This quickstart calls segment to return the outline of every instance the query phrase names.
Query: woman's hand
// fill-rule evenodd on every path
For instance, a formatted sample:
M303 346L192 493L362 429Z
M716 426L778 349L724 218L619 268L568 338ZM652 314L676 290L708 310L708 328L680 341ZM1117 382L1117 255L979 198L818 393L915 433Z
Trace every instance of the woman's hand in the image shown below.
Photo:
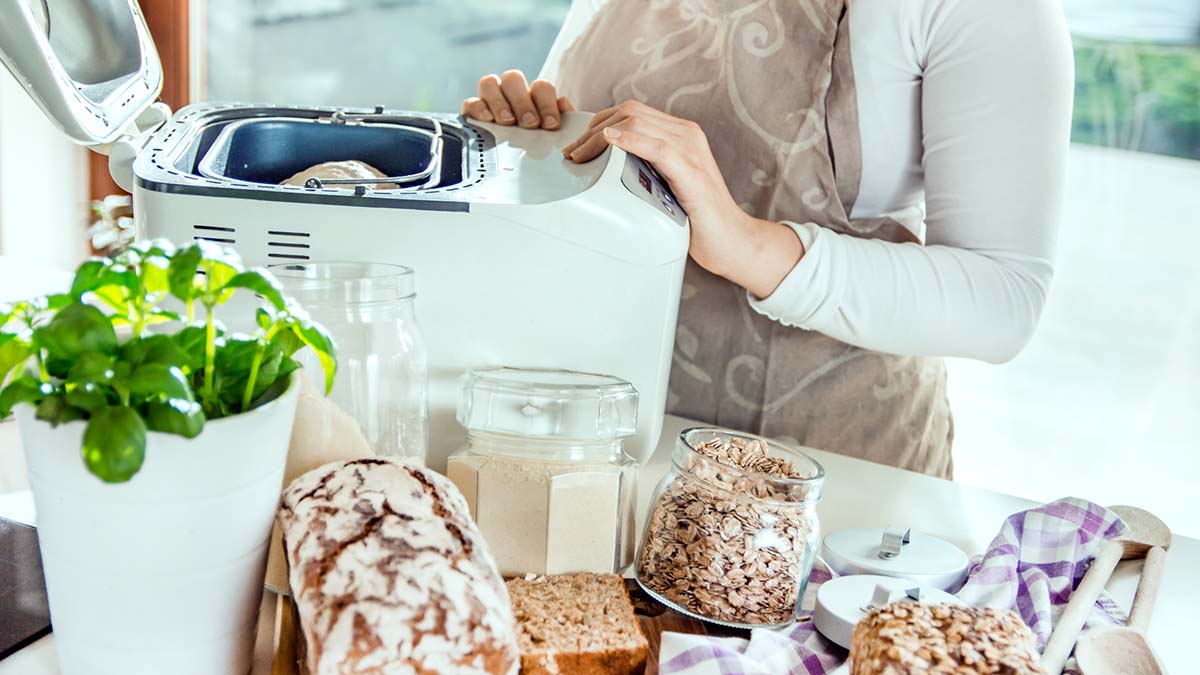
M582 136L564 149L564 155L577 162L588 162L612 144L649 162L668 182L677 199L689 215L691 227L690 255L699 265L744 287L759 298L769 296L803 256L803 246L791 228L780 223L755 218L745 213L731 196L702 129L694 122L669 115L639 102L630 100L598 113Z
M464 116L485 122L492 122L507 126L516 124L527 129L541 128L552 131L560 127L562 113L573 111L575 107L564 97L559 97L552 83L541 80L528 84L523 73L518 70L509 70L499 76L493 74L482 77L478 84L478 96L465 99L461 111Z

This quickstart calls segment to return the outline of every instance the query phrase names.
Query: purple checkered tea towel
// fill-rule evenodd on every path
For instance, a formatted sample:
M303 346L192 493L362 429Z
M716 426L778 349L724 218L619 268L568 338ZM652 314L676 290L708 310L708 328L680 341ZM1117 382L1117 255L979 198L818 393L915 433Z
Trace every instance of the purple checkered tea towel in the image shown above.
M1125 532L1127 527L1113 512L1083 499L1067 498L1009 516L983 556L972 562L968 580L957 595L971 605L1015 609L1033 630L1041 646L1047 641L1053 625L1102 543ZM660 674L672 675L828 675L845 662L847 652L815 632L811 620L817 588L832 576L824 562L818 559L803 600L801 621L785 629L758 629L751 631L750 639L709 637L676 633L663 633L659 657ZM1114 623L1125 618L1120 609L1105 596L1088 623Z

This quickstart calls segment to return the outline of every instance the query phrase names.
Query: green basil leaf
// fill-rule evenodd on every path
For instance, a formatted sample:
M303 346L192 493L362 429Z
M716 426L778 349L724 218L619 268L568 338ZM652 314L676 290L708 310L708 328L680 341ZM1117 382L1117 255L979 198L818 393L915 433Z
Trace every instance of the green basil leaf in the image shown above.
M215 366L217 372L227 378L243 376L249 372L253 358L258 349L260 343L258 339L240 335L226 338L216 351Z
M144 460L146 440L146 426L138 412L129 406L112 406L93 413L84 432L82 454L86 465L92 473L105 482L116 483L128 481L141 469Z
M288 356L283 356L275 376L275 381L286 380L294 371L298 370L302 367L300 363Z
M258 369L255 379L254 386L249 398L250 403L255 400L279 378L280 368L285 357L278 349L268 345ZM220 390L221 397L238 411L243 412L242 404L250 374L249 369L244 373L238 373L236 377L230 378L222 382L223 386Z
M130 374L124 384L130 393L144 397L162 400L167 399L175 399L192 400L193 396L190 384L181 369L175 366L158 363L148 363L140 366Z
M83 410L69 405L62 394L55 393L48 396L39 403L36 409L35 417L40 420L48 422L53 426L87 418L87 413Z
M169 260L161 255L152 255L145 258L141 266L142 284L144 291L156 301L166 294L170 289Z
M81 383L90 382L107 384L112 382L115 377L115 357L96 352L90 352L81 355L71 368L66 379L70 383Z
M193 401L181 399L147 401L142 408L142 415L149 430L173 434L187 438L194 438L200 433L206 420L200 404Z
M281 330L274 335L272 341L285 356L291 356L301 349L305 347L305 343L289 328L288 330Z
M74 360L84 353L93 352L108 354L115 354L117 346L117 338L110 319L95 307L75 301L58 312L48 324L35 329L35 340L45 348L51 358Z
M27 362L34 352L33 346L15 334L3 332L0 336L0 386L4 383L10 374Z
M146 326L181 320L181 317L176 313L172 311L159 308L156 307L147 312L143 320Z
M20 403L39 404L43 397L49 395L54 391L52 385L40 382L31 376L26 375L15 379L0 390L0 419L6 418L11 413L13 408Z
M264 331L268 330L274 321L274 314L265 307L260 306L256 311L255 319L258 327Z
M172 295L185 302L196 297L198 292L196 280L199 264L203 256L203 252L198 244L192 244L177 251L171 256L168 268L168 285Z
M205 288L207 293L220 295L222 290L228 282L243 270L240 258L232 250L207 242L197 242L200 246L204 256L199 263L200 270L205 273ZM226 292L226 296L230 293Z
M104 273L112 264L111 260L105 259L92 259L83 263L78 267L68 294L73 300L80 300L85 293L93 291L106 284L103 278Z
M169 365L177 365L186 372L191 370L192 356L180 346L172 336L157 334L131 339L120 347L121 359L135 368L145 363L157 363Z
M230 289L240 288L249 290L260 296L268 302L276 309L281 311L285 309L286 303L282 286L274 276L265 270L251 269L237 274L226 282L225 288Z
M265 388L259 396L253 400L247 410L252 410L266 403L276 399L284 393L291 382L288 377L281 377ZM289 373L299 367L293 360L294 366L281 366L282 369L288 369Z
M231 416L237 412L231 405L218 398L210 401L201 401L202 409L204 415L207 420L217 419Z
M44 361L47 372L51 378L61 380L65 379L69 376L69 372L74 363L71 359L53 355L48 355Z
M321 325L306 319L295 319L290 324L293 334L314 351L322 367L325 377L325 389L326 395L332 391L337 365L336 361L337 355L336 346L333 339Z
M138 269L134 264L110 264L100 274L100 285L97 289L105 287L117 287L124 290L130 295L136 295L140 293L141 282L139 278Z
M170 337L186 356L187 360L180 364L195 372L203 367L206 336L205 327L201 325L189 325ZM224 331L218 327L217 334L219 338L224 335Z
M119 400L114 390L110 387L92 382L84 382L78 384L68 383L66 387L65 400L71 406L88 412L93 413L108 407Z
M131 297L130 291L120 286L108 285L96 289L92 292L92 296L117 313L118 316L122 316L130 310L128 304Z
M68 305L75 300L70 294L59 294L47 295L45 299L46 308L50 310L57 311Z

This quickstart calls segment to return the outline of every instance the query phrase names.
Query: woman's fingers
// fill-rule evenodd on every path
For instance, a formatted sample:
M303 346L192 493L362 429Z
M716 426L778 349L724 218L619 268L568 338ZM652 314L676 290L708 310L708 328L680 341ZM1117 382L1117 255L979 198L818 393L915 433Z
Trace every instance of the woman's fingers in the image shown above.
M543 80L536 80L529 86L529 94L539 115L542 128L550 130L560 128L560 113L557 92L552 84Z
M606 128L617 126L637 132L645 136L671 141L678 141L683 135L683 129L677 128L683 121L669 116L657 117L646 116L640 113L628 116L622 113L611 116L603 123L587 130L575 142L564 147L564 154L577 162L588 162L604 151L610 145L605 139L603 133Z
M599 136L606 126L622 121L626 118L622 115L609 117L607 122L603 125L586 129L577 139L563 148L563 155L578 161L588 161L604 150L607 146ZM583 151L586 145L587 151Z
M558 108L561 113L574 112L576 109L566 96L558 97Z
M529 85L523 73L517 70L510 70L503 73L500 79L502 92L510 105L519 125L524 128L537 128L542 122L531 96Z
M614 117L644 117L668 121L679 119L634 99L627 99L621 103L601 111L597 113L589 123L589 130L606 124Z
M472 97L464 100L461 111L462 115L469 118L479 120L485 122L493 122L494 118L486 103L480 97Z
M676 177L679 164L678 153L673 150L673 145L664 139L644 134L630 129L623 123L604 128L601 136L607 144L614 145L629 153L637 156L650 163L670 182Z
M496 75L492 74L481 78L478 85L479 98L485 103L495 121L503 125L511 125L515 123L516 118L501 88L501 79Z

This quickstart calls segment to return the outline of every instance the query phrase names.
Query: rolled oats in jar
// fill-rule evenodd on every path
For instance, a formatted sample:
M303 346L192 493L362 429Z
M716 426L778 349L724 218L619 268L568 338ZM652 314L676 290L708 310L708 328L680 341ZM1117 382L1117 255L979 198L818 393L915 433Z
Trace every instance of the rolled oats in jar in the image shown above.
M819 541L819 523L816 511L825 472L816 460L788 446L761 437L711 428L692 428L679 434L670 470L656 488L638 556L637 577L640 585L652 596L679 611L703 619L741 627L780 626L794 620L808 580Z

